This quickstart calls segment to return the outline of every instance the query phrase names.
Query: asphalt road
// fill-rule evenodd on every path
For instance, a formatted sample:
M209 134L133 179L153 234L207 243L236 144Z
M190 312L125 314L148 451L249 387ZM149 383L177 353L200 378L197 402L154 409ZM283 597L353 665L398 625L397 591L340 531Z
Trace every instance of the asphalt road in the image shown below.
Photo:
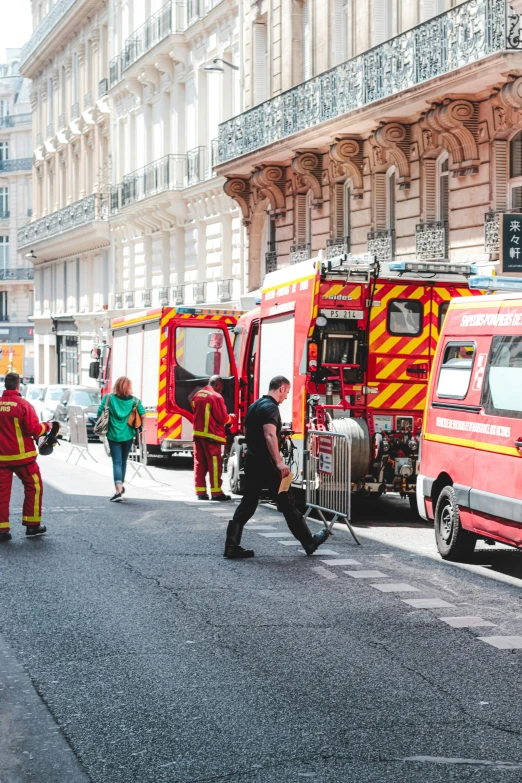
M522 777L522 706L520 695L522 624L522 552L482 547L469 565L444 564L435 553L432 529L413 520L406 505L393 498L354 511L361 547L340 529L313 558L302 555L276 511L262 506L244 537L257 553L252 561L225 561L222 554L228 507L192 502L189 462L151 469L159 485L145 477L129 484L125 504L109 504L110 480L98 446L93 451L101 462L76 466L66 463L67 445L56 456L40 460L46 482L44 504L49 536L26 542L18 519L22 496L17 485L13 502L13 541L1 547L2 609L0 616L0 783L215 783L300 783L374 783L456 781L519 781ZM512 637L504 650L491 645L491 637ZM436 599L445 603L424 608L419 599Z

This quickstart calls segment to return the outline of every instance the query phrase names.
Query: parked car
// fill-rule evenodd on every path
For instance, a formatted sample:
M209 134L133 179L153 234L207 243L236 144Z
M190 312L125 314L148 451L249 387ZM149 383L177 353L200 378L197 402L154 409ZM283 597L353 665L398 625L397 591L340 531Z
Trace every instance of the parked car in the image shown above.
M56 408L54 418L61 423L60 436L66 440L70 439L69 414L70 407L80 407L84 412L86 420L86 426L88 439L98 440L98 438L94 433L94 426L97 416L97 412L100 402L100 390L95 388L75 386L65 391L61 397Z
M20 392L25 399L30 402L35 406L36 401L37 401L42 393L46 388L46 386L39 384L28 384L20 387Z
M32 403L41 421L47 421L54 417L54 414L59 401L63 394L69 387L64 385L55 385L54 384L43 388L37 400Z
M419 472L417 478L418 509L421 516L434 521L436 543L441 557L451 560L465 559L471 555L479 538L492 545L496 540L522 549L522 308L519 294L504 294L452 300L446 316L435 356L422 436ZM493 278L496 290L501 290L502 277Z

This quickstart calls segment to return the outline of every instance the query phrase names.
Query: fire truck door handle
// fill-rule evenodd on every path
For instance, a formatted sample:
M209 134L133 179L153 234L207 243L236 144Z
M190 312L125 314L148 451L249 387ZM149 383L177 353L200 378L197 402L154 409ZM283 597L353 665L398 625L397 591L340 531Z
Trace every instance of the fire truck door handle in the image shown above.
M412 374L427 374L427 369L425 368L410 366L411 367L407 367L407 373Z

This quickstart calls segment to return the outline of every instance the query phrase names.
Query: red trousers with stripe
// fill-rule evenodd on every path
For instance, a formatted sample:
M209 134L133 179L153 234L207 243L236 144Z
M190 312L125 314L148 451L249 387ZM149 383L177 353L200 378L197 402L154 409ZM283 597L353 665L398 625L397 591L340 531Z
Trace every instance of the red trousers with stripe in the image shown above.
M195 490L197 495L202 495L207 494L206 477L209 473L211 493L213 495L217 495L222 493L222 482L221 478L222 470L222 444L202 438L194 438L194 460Z
M8 532L10 528L9 515L9 509L13 477L13 473L21 480L24 487L24 497L22 522L23 526L38 526L41 522L41 517L43 486L40 472L37 461L22 466L0 467L0 532Z

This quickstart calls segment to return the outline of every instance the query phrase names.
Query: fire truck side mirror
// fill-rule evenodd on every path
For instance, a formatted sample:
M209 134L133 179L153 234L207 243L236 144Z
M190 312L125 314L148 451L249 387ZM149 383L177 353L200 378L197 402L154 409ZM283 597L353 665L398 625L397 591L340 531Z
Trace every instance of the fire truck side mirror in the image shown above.
M208 346L213 349L217 351L222 349L223 343L223 332L214 332L209 335L208 340Z
M100 366L100 362L98 361L94 361L89 363L89 377L96 380L99 378Z

